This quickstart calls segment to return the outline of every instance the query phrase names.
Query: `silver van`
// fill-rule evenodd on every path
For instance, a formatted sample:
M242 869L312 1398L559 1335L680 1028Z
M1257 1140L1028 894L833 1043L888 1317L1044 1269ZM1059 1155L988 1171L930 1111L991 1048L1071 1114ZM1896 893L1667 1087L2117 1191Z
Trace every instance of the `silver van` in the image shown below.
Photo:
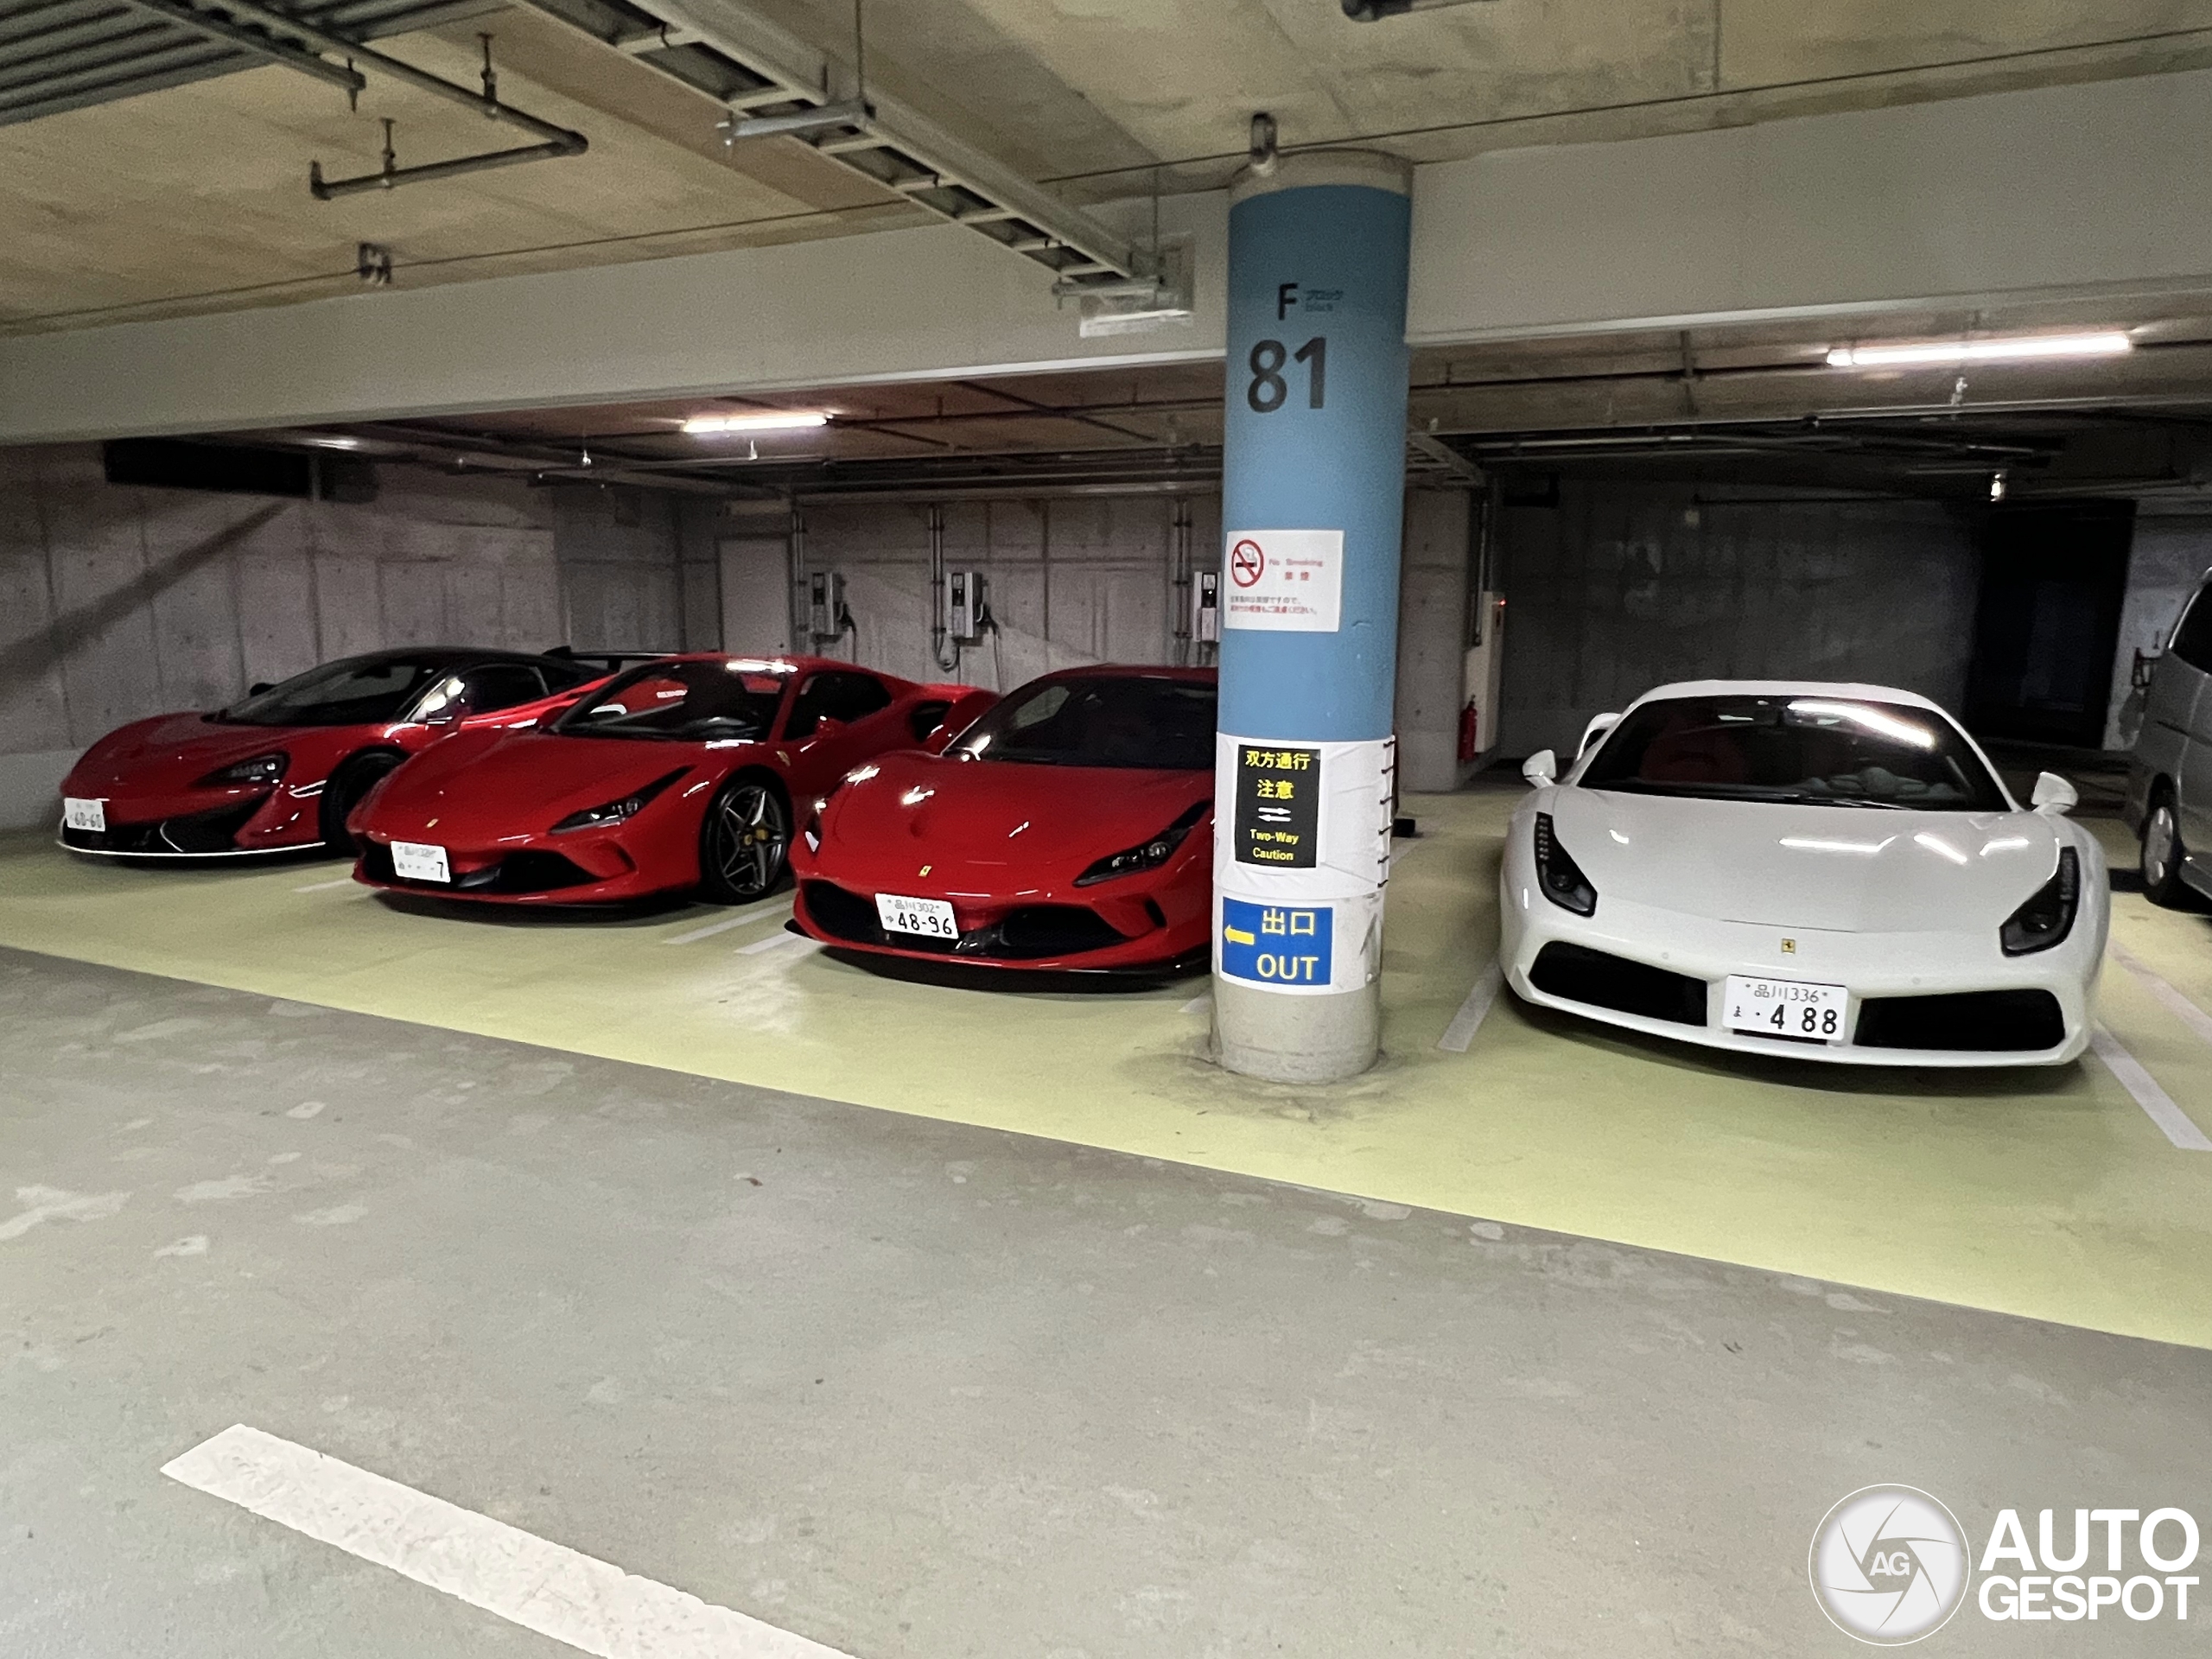
M2161 906L2181 906L2190 891L2212 899L2212 575L2206 576L2187 603L2163 653L2136 658L2134 679L2145 696L2140 728L2130 753L2125 818L2140 837L2142 880L2146 895Z

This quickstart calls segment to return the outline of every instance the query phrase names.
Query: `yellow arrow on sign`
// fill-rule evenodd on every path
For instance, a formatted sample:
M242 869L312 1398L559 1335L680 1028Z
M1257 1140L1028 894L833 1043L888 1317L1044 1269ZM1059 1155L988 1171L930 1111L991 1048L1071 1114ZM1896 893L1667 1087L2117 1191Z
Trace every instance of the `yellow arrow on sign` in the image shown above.
M1224 936L1227 941L1243 944L1256 944L1256 935L1231 926L1224 925Z

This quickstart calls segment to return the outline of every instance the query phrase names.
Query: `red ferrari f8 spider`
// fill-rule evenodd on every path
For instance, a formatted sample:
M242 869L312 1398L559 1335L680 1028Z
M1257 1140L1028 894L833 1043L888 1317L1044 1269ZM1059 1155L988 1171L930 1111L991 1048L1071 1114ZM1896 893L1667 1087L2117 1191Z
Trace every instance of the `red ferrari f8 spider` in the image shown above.
M163 715L127 725L93 743L65 779L61 845L81 854L164 858L237 856L324 844L350 853L346 819L374 785L408 758L460 733L531 725L563 708L607 670L572 658L486 650L426 648L387 651L332 662L273 686L257 686L241 702L219 712Z
M1008 695L938 754L889 754L846 773L792 853L799 887L794 917L807 934L840 948L914 958L963 961L1031 969L1162 972L1203 962L1209 950L1216 679L1211 669L1094 667L1052 673Z
M840 662L807 658L734 658L718 654L667 658L620 675L543 729L458 737L387 779L353 817L362 845L357 878L378 888L508 903L599 904L694 889L715 902L747 903L771 893L785 874L798 803L810 804L853 767L892 750L919 746L950 721L963 723L992 696L962 685L925 686Z

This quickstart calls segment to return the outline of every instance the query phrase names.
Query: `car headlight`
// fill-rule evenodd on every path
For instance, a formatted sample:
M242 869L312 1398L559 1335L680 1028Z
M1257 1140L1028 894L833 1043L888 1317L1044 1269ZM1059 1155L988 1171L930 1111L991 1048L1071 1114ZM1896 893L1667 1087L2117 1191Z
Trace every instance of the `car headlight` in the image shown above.
M1143 842L1095 861L1077 878L1076 886L1087 886L1160 867L1169 860L1211 806L1211 799L1198 801L1166 829Z
M289 767L289 755L283 752L270 752L234 763L214 772L198 780L194 787L225 787L277 783Z
M1535 820L1534 849L1540 887L1550 901L1586 918L1594 913L1598 897L1593 886L1556 839L1552 815L1539 812Z
M620 798L569 815L552 826L550 833L567 833L583 830L609 827L625 822L643 810L646 804L686 773L687 768L678 768Z
M2016 957L2056 947L2068 937L2078 912L2080 896L2080 872L2077 854L2069 847L2059 851L2057 867L2052 877L2006 919L2000 928L2000 944L2005 955Z

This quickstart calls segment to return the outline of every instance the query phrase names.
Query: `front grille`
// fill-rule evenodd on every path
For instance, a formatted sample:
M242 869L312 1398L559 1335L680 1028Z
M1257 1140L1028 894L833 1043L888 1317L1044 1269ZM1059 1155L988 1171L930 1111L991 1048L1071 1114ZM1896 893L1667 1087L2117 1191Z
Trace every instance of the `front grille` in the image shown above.
M803 896L809 916L817 926L837 939L859 944L882 945L891 943L871 900L827 881L814 880L804 883ZM954 942L902 935L899 942L902 948L951 951Z
M1707 982L1567 942L1554 941L1543 946L1529 976L1536 989L1566 1000L1652 1019L1701 1027L1707 1023Z
M450 884L401 878L396 873L389 845L370 840L362 852L363 872L372 881L425 893L531 893L557 891L601 880L564 856L546 851L527 850L512 854L495 863L462 874Z
M890 935L881 926L873 899L821 880L805 882L802 894L808 915L821 931L842 942L931 953L963 959L1008 962L1032 961L1086 953L1125 943L1125 937L1091 909L1078 906L1032 906L1015 909L994 924L966 932L955 941L906 934Z
M237 850L236 834L260 810L267 797L264 796L196 814L182 815L143 824L114 826L103 833L64 828L61 836L66 846L88 851L149 855L215 853Z
M1079 954L1125 943L1125 937L1088 906L1038 906L1014 910L988 932L998 937L974 952L1016 961ZM961 954L970 954L964 938Z
M1854 1041L1864 1047L1999 1052L2043 1051L2058 1046L2066 1039L2063 1013L2056 995L2044 989L2016 989L1915 996L1870 998L1863 1001Z

